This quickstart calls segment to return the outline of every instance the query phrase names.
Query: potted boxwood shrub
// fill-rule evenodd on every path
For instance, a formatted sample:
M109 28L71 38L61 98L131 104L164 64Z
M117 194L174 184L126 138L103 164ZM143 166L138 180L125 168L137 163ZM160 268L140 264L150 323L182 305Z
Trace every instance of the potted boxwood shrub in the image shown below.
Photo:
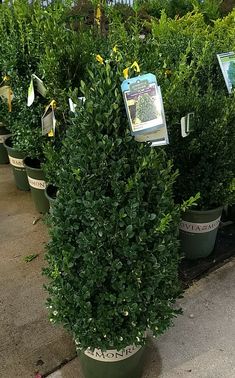
M187 16L181 20L169 20L163 15L158 26L154 24L154 32L156 52L160 56L157 67L161 73L159 81L163 88L167 121L170 137L170 144L168 150L179 173L175 187L175 199L179 201L200 192L200 198L197 211L189 211L182 215L182 221L180 226L181 244L186 257L193 259L208 256L212 251L214 247L221 214L223 206L231 202L233 196L231 184L234 176L235 151L234 146L234 124L235 116L233 104L235 95L229 96L225 87L216 56L218 52L228 51L234 29L231 14L224 21L218 20L213 27L204 25L200 15ZM182 138L180 120L184 116L193 111L195 120L191 124L191 132L186 138ZM172 53L172 39L175 43Z
M23 161L26 151L19 149L20 145L19 139L24 121L27 92L28 80L31 70L34 70L37 65L37 54L39 50L37 34L35 34L31 27L31 19L34 7L25 0L21 1L15 1L13 5L6 2L0 5L1 9L0 16L0 35L1 39L0 54L0 69L4 75L9 76L9 84L14 94L14 98L12 104L12 113L9 121L8 126L12 134L12 139L6 139L5 144L9 155L15 178L17 187L22 190L28 190L30 189ZM26 114L27 121L30 125L30 121ZM16 123L19 127L15 129ZM22 120L19 118L22 114ZM27 144L24 140L23 142Z
M177 238L178 234L177 226L180 218L180 208L174 204L172 193L176 175L162 148L152 149L146 144L141 144L134 141L130 133L120 88L123 65L114 61L103 61L103 64L92 64L87 75L88 83L81 82L81 88L86 99L84 106L78 113L67 133L62 152L63 161L60 172L60 189L52 214L51 241L48 246L46 255L48 266L45 271L51 282L46 286L49 293L48 306L52 323L62 323L72 334L78 349L84 372L86 378L111 377L136 378L141 376L143 350L141 346L145 345L145 331L150 328L155 336L165 331L171 324L173 318L179 312L173 305L180 291L178 276L179 255Z
M66 12L69 8L69 3L63 4L57 0L46 9L38 2L31 4L26 1L16 1L12 5L6 4L1 5L1 23L0 30L2 43L1 48L0 66L3 72L10 75L12 87L15 97L13 106L19 108L17 116L10 124L12 139L5 142L11 155L15 153L14 160L19 166L13 166L14 172L17 179L17 186L23 189L30 189L22 159L26 157L25 163L27 167L30 185L37 209L44 214L48 209L48 202L44 194L45 176L41 168L41 163L45 162L44 149L47 144L52 144L54 148L60 148L60 125L66 130L66 116L68 109L67 89L73 81L77 81L77 75L80 75L81 67L89 54L89 50L82 56L81 49L84 44L85 38L81 35L66 28ZM56 140L49 139L41 136L41 117L52 98L56 100L58 108L56 115L57 119ZM25 105L31 74L36 74L45 80L47 85L47 101L37 94L36 102L29 108ZM57 49L61 44L65 45L63 49ZM66 68L63 64L66 58L67 62Z
M8 107L7 100L0 98L0 164L8 164L9 162L9 160L6 148L4 147L4 143L6 139L10 136L10 132L7 128L7 122L9 110Z
M175 128L173 132L174 140L170 149L175 161L175 165L179 170L179 175L175 187L178 199L188 195L193 195L197 192L200 192L200 199L198 202L198 210L188 210L183 216L180 226L182 247L187 257L191 259L208 256L213 250L223 207L228 204L233 202L234 192L231 185L234 177L234 168L235 154L234 147L235 137L234 128L235 116L233 106L234 99L229 98L220 91L215 91L209 88L208 93L204 94L200 93L197 103L191 108L195 115L194 122L194 128L188 137L183 140L181 138L179 128ZM178 147L176 144L178 140Z
M92 31L83 30L77 31L70 28L70 21L68 13L71 9L71 2L61 3L61 1L55 1L46 7L46 11L41 7L35 6L32 18L32 29L36 31L39 36L39 44L41 48L39 55L37 67L39 76L45 79L45 83L47 90L47 98L54 99L56 103L56 136L46 143L44 137L44 142L42 150L43 154L40 160L41 175L51 184L45 190L46 197L52 205L57 183L57 170L60 154L60 150L63 137L69 123L69 105L68 101L69 93L73 91L77 84L84 74L84 68L89 60L91 52L96 40L93 36ZM32 160L27 159L25 162L28 170L30 169L29 165L32 165ZM57 47L64 45L62 49ZM39 184L42 179L39 176ZM42 193L41 197L45 198ZM41 157L37 156L38 160Z

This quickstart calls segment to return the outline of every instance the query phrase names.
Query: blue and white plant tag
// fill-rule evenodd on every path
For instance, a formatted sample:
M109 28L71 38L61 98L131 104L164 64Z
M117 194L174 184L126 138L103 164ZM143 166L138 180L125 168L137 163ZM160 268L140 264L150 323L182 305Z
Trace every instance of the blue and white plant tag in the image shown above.
M235 52L229 52L225 53L217 54L217 58L219 62L222 73L227 87L229 93L233 92L232 91L235 87Z
M160 88L157 84L156 76L152 74L144 74L130 79L126 79L122 84L122 90L127 114L132 134L137 142L152 142L151 146L164 145L169 144L162 97Z

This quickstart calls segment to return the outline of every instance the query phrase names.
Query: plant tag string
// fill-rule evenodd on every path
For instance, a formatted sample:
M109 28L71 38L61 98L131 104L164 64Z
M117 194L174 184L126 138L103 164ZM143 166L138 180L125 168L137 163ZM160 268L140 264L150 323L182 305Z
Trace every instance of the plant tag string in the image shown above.
M32 74L30 84L28 90L28 97L27 106L30 107L33 103L35 99L34 80L36 84L36 86L37 91L42 97L46 97L46 94L47 90L44 85L42 80L39 78L34 74Z
M153 147L169 144L163 103L160 86L157 85L156 76L150 73L149 74L141 75L130 79L126 79L121 85L127 114L132 134L137 142L151 142L150 146ZM128 71L127 69L123 71L124 77L128 77Z
M50 137L54 137L55 135L56 122L55 113L56 103L53 99L50 104L46 107L45 111L41 119L42 127L42 136L47 135Z
M182 137L187 137L193 129L193 123L195 114L192 112L193 113L189 113L185 116L181 118L181 133Z

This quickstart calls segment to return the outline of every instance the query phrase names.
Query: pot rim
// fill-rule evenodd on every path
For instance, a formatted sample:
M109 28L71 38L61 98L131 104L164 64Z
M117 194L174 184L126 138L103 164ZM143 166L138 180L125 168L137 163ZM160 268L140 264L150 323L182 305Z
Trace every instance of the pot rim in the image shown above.
M203 215L207 215L215 213L223 210L224 206L220 206L213 209L207 210L190 210L192 209L187 210L183 213L181 214L195 214L199 215L199 214Z
M28 156L24 158L23 161L25 167L31 169L33 171L37 172L42 170L41 165L41 163L39 159L33 159ZM38 160L38 161L40 164L40 168L37 168L29 164L27 164L27 161L28 159L33 160Z
M56 196L58 191L58 189L55 185L51 184L47 184L46 188L45 189L45 194L48 200L56 201L54 200L56 200ZM48 191L48 189L52 188L50 187L56 188L56 193L55 197L52 197Z
M3 145L4 143L4 147L10 150L15 150L13 151L21 152L17 150L11 146L10 147L7 143L8 141L12 141L12 136L10 136L4 141Z

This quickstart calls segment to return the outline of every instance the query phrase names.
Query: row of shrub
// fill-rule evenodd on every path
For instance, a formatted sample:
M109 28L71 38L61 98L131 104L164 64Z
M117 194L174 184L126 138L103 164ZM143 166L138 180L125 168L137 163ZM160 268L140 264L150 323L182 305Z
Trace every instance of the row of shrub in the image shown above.
M235 4L233 0L195 0L137 0L137 5L141 13L151 15L156 17L160 17L162 9L164 9L167 15L172 18L176 16L182 17L183 15L196 9L202 13L206 21L209 22L223 16L227 15L233 8Z
M234 11L224 18L209 23L202 12L194 11L181 17L168 18L164 11L145 18L140 17L138 7L125 14L116 7L98 7L92 3L72 7L70 2L54 1L44 8L39 0L30 5L27 0L17 0L12 4L6 2L0 6L0 74L13 90L12 112L8 112L8 102L1 101L0 116L12 133L14 146L29 156L39 158L44 165L48 181L60 188L51 217L51 239L47 251L50 298L48 302L52 321L60 322L71 331L80 348L94 347L107 348L111 345L120 348L130 344L144 342L144 333L147 328L159 336L170 324L177 311L172 305L180 292L177 270L180 258L178 236L179 215L197 200L198 208L209 209L230 203L234 200L233 181L235 169L235 120L234 93L229 96L215 54L233 50L235 38ZM130 133L120 87L124 69L131 66L134 61L138 62L142 73L150 72L156 75L162 90L170 143L167 147L150 148L148 144L135 142ZM57 133L54 138L41 135L41 115L53 98L56 102ZM27 107L27 92L32 73L42 78L47 90L46 99L38 95L32 107ZM195 115L194 129L187 138L181 138L179 119L192 111ZM70 96L77 105L77 112L72 114L67 103ZM82 95L87 99L83 104L77 99ZM104 59L97 62L97 53Z

